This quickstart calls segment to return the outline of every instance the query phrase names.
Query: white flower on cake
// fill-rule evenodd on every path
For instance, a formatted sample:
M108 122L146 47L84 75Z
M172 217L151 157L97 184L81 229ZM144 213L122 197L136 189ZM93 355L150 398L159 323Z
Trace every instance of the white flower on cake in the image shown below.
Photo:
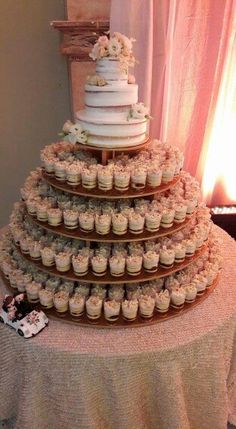
M71 143L73 144L77 143L81 143L83 144L87 143L88 137L88 133L87 131L82 129L81 125L77 124L73 124L71 121L67 120L63 126L62 133L58 134L63 137Z
M135 39L127 37L118 32L114 32L114 34L109 38L106 36L100 36L94 46L89 56L94 60L98 60L106 57L111 58L115 58L119 59L119 61L127 66L134 66L135 62L135 58L134 58L132 50Z
M98 75L91 75L93 76L88 76L86 82L88 85L99 86L103 86L107 85L107 81L105 79Z
M149 110L144 104L140 102L133 105L129 112L128 119L132 118L133 119L150 119Z

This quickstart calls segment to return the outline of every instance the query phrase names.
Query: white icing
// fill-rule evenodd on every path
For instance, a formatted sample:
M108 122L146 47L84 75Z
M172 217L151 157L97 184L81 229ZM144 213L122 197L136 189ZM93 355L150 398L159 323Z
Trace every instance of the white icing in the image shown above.
M91 121L91 123L95 117L97 121L104 121L104 119L108 122L115 123L126 121L129 114L130 108L130 106L104 107L90 107L86 106L85 109L88 119L89 117ZM80 112L76 112L76 117L79 117Z
M110 84L114 86L119 85L123 85L127 83L128 75L128 70L122 69L122 66L119 60L114 59L110 58L103 58L105 59L98 60L96 64L96 74L102 77Z
M138 85L134 84L126 85L122 87L112 87L111 85L101 86L102 87L89 85L85 84L85 105L88 106L104 107L111 106L126 106L131 105L137 103L138 99Z
M123 123L113 124L108 123L104 124L104 122L99 122L95 123L95 119L93 122L78 120L77 123L79 123L85 131L86 130L90 134L98 136L115 137L128 137L135 136L146 133L147 125L147 120L142 121L138 122L132 122L124 121Z
M88 145L102 147L107 148L128 147L129 147L141 144L147 139L147 135L145 134L140 134L139 136L119 138L117 137L106 137L91 135L88 136Z

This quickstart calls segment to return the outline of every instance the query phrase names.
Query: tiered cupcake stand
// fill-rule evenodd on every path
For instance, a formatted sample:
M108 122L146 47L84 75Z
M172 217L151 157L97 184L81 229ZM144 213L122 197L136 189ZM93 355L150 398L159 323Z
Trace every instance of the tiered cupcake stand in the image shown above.
M160 267L155 273L149 273L142 270L140 274L136 276L131 276L127 273L120 277L114 277L108 272L103 277L98 277L89 271L87 275L79 277L75 275L74 271L71 269L65 273L58 272L55 267L46 267L39 261L32 260L29 255L23 254L18 246L16 246L17 251L27 260L36 266L38 270L43 271L51 275L60 277L67 280L78 281L85 283L91 283L113 285L139 283L145 282L159 278L166 277L188 266L198 259L207 249L207 242L201 249L196 252L194 256L187 258L181 263L175 263L173 267L169 269L164 269ZM138 315L135 321L130 322L125 320L121 314L117 321L113 322L108 322L103 315L98 319L94 321L90 320L85 314L79 317L72 317L69 312L62 314L57 313L54 308L48 310L44 308L43 309L49 317L62 320L68 323L99 328L115 328L136 327L149 325L175 317L188 311L205 300L214 289L217 283L217 279L207 290L192 303L186 303L182 309L178 310L170 307L167 313L163 314L159 313L155 310L153 317L150 319L145 319ZM176 223L169 229L161 228L156 232L152 232L145 231L137 235L127 232L125 235L119 236L111 232L103 237L94 231L87 233L82 231L78 228L74 230L69 230L63 225L54 227L45 222L38 221L35 217L28 215L35 224L50 232L73 239L85 240L87 247L96 242L111 243L118 242L122 243L137 242L154 239L161 237L170 235L184 228L191 219L190 215L182 224ZM43 176L47 183L54 188L70 194L91 198L108 199L112 200L124 198L141 198L146 197L154 199L156 195L164 192L176 185L180 177L175 177L173 181L155 188L147 187L141 190L131 188L124 192L113 189L109 191L102 191L97 188L90 190L85 189L81 185L77 186L72 186L64 182L59 181L52 175L43 172ZM104 166L109 158L114 158L117 152L137 152L147 147L149 143L148 140L141 145L133 147L119 148L111 149L99 148L86 145L77 144L77 148L95 153L96 157Z

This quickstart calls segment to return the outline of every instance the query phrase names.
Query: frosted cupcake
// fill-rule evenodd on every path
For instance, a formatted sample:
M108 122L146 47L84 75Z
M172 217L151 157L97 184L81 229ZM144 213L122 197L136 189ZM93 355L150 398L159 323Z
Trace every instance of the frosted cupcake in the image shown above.
M127 273L132 276L136 276L140 274L141 273L142 265L142 260L143 260L142 256L128 256L126 260Z
M93 213L85 212L79 214L79 223L80 229L84 232L89 232L93 231L94 227L94 215Z
M173 266L175 259L175 251L172 249L171 249L164 248L160 250L160 264L162 268L168 269L172 267L174 267Z
M29 253L31 258L35 260L39 260L41 257L41 245L38 241L34 241L29 244Z
M162 183L164 184L169 182L173 180L175 172L175 164L173 163L169 163L167 162L163 164L162 169Z
M155 302L155 306L156 310L160 313L165 313L168 311L170 304L170 298L169 291L167 290L163 290L156 294Z
M111 222L111 215L105 214L101 214L103 215L96 215L95 218L95 228L97 233L101 235L105 235L109 233L110 232Z
M197 290L197 295L202 295L205 291L208 282L206 277L201 274L196 274L193 279L192 282L192 284L196 286Z
M110 272L112 276L114 276L118 277L124 275L125 271L125 257L119 256L112 256L109 260Z
M186 249L186 257L191 257L195 254L196 248L196 244L194 240L192 239L188 239L184 241Z
M93 256L91 260L93 274L97 276L102 276L106 274L107 268L107 258L106 258L103 256Z
M96 296L92 296L86 300L86 309L87 317L92 320L95 320L101 317L102 308L103 300Z
M75 317L79 317L83 315L85 307L85 297L80 295L81 294L75 293L69 300L69 306L70 314Z
M32 303L36 303L39 302L39 292L42 286L41 283L38 283L34 281L32 282L31 282L26 285L26 289L27 297L28 301Z
M112 230L114 234L118 235L122 235L127 233L128 224L128 220L126 216L125 216L120 213L116 213L112 215Z
M105 191L110 190L113 188L113 173L112 169L108 166L104 166L106 167L100 167L98 170L98 188Z
M54 306L55 308L58 313L63 313L67 312L68 308L69 300L69 296L68 292L64 291L60 291L55 293L53 298Z
M48 220L48 216L47 212L49 207L48 208L48 203L45 203L41 202L37 204L37 208L36 215L38 220L42 222L46 222Z
M185 297L186 296L185 289L182 287L172 290L171 295L171 306L176 309L181 309L184 307Z
M55 252L50 247L46 247L42 249L41 249L40 253L41 253L42 264L45 266L49 267L54 265Z
M63 212L64 224L66 228L71 229L75 229L78 227L79 221L79 215L77 211L71 210L64 210Z
M69 254L65 252L61 252L56 255L55 256L56 269L60 272L66 272L70 270L71 264L71 258L70 254Z
M137 316L138 310L138 300L136 299L132 300L124 300L122 303L122 315L125 320L130 321L130 322L135 320Z
M79 165L75 164L70 164L72 165L68 165L66 169L66 180L69 185L74 186L78 186L81 182L81 171Z
M131 213L129 216L129 231L134 234L139 234L143 232L144 228L144 226L145 218L138 213Z
M49 309L53 307L54 303L53 302L53 292L49 290L45 289L40 289L39 292L39 299L40 303L45 309Z
M27 254L29 254L29 249L30 239L31 238L22 236L20 239L20 246L22 253Z
M152 251L149 251L143 254L143 264L144 270L148 272L153 273L157 271L159 259L159 255L156 253Z
M135 168L131 173L131 184L132 188L138 189L142 189L145 188L147 176L147 173L145 169L143 168Z
M49 175L54 174L54 168L55 162L55 158L44 157L44 164L45 172Z
M86 298L89 296L90 292L90 286L91 285L87 284L80 283L75 289L75 293L80 295Z
M92 189L96 187L97 183L97 168L95 167L92 167L88 168L83 168L81 172L82 186L87 189Z
M197 289L195 285L191 283L188 285L187 285L184 287L186 296L185 295L185 299L186 303L191 303L195 301L197 294Z
M174 221L175 211L172 209L166 209L162 211L161 223L160 226L164 228L169 228L173 226Z
M116 190L121 191L125 191L129 189L130 177L130 172L127 170L114 169L114 186Z
M119 319L120 309L121 305L119 301L111 300L105 300L104 303L104 315L106 320L110 322L113 322Z
M37 205L39 202L39 198L34 198L26 200L26 205L28 213L32 216L35 216L37 212Z
M87 274L88 272L89 261L89 257L88 256L78 255L76 256L72 256L72 262L74 273L79 276L83 276Z
M113 285L115 286L110 286L108 290L108 296L111 300L122 301L124 297L125 292L124 287L123 285Z
M62 211L58 208L49 208L47 211L48 221L49 225L54 226L59 226L61 224L62 220Z
M154 232L158 231L160 227L161 218L161 214L155 211L152 211L145 213L145 226L147 231Z
M150 167L148 170L147 175L147 185L151 187L157 187L161 185L162 177L162 170L154 167Z
M58 287L60 285L61 281L58 277L50 277L50 278L46 280L45 287L48 290L50 290L54 292Z
M141 317L146 318L150 318L153 316L155 305L155 299L149 296L143 295L142 295L139 300L139 312Z

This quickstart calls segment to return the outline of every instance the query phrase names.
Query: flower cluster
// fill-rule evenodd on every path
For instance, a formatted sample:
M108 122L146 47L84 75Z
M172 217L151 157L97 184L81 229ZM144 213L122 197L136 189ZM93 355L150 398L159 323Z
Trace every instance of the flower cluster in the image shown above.
M107 85L107 81L105 79L98 75L91 75L93 76L88 76L86 82L88 85L99 86L103 86Z
M149 110L144 104L140 102L133 105L129 111L128 118L127 118L128 120L132 118L133 119L150 119Z
M80 143L84 144L87 143L88 137L88 133L87 131L82 129L82 127L78 124L74 124L69 120L67 120L63 126L62 133L59 134L60 136L65 137L71 144Z
M130 38L130 39L124 35L118 32L114 32L114 34L109 38L105 35L99 37L92 50L89 55L93 60L97 60L108 57L115 58L119 59L121 63L132 67L135 63L135 59L132 51L133 47L133 43L136 39Z

